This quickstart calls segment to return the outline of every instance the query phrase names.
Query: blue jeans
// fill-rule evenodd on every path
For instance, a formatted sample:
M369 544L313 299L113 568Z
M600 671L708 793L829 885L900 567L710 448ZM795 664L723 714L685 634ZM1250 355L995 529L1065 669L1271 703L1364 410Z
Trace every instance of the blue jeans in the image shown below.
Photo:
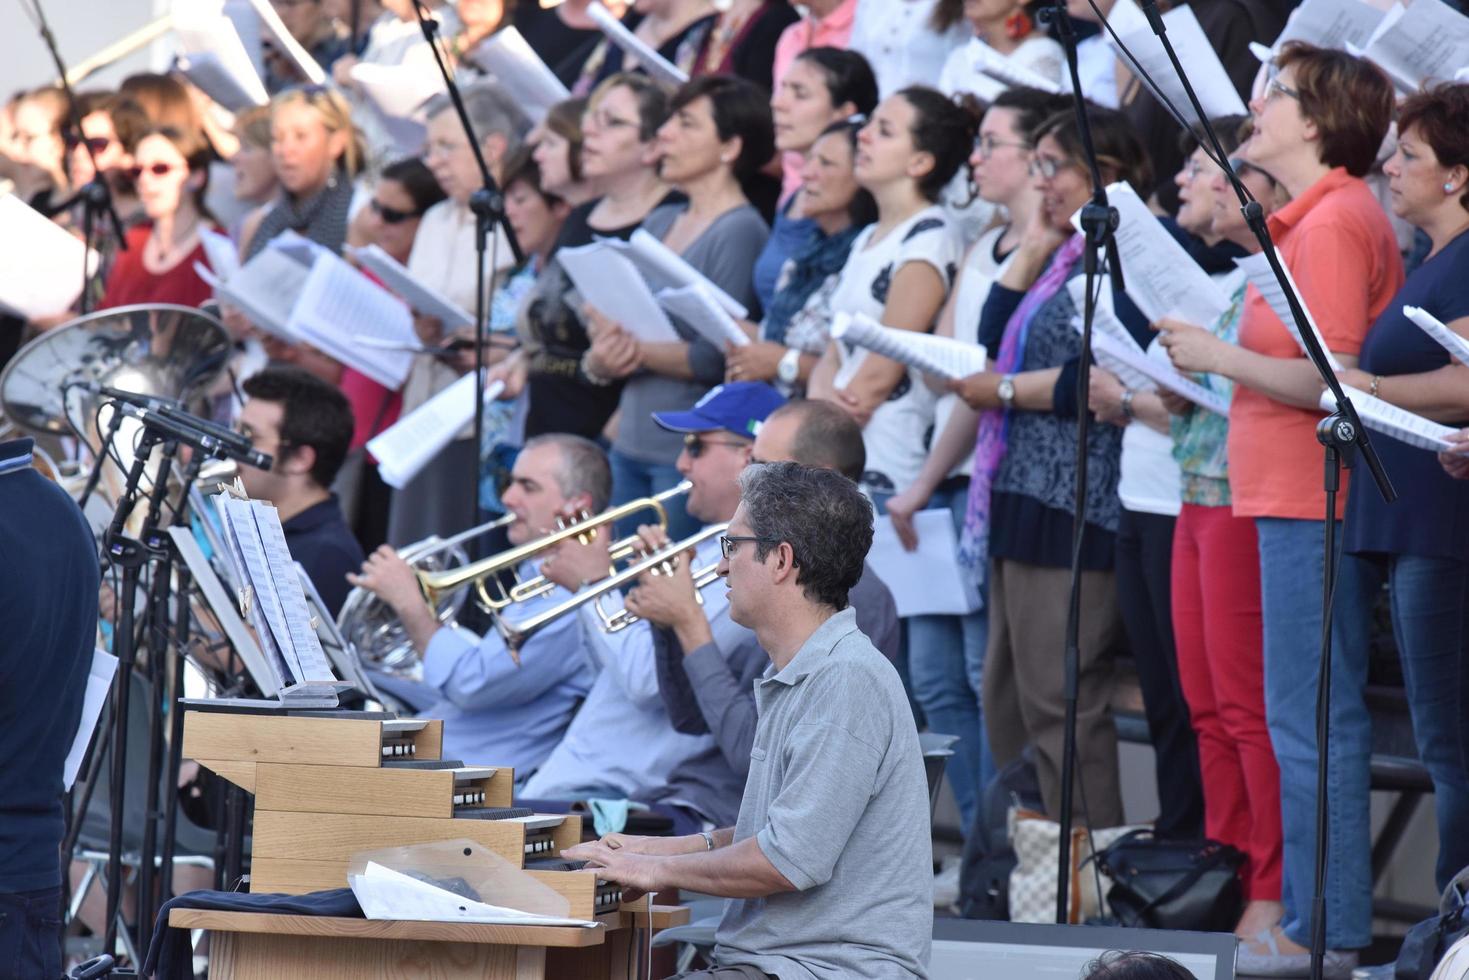
M1395 554L1389 561L1393 628L1401 660L1419 756L1433 779L1440 848L1436 866L1436 882L1440 892L1457 872L1469 862L1469 749L1469 670L1463 661L1469 645L1469 561Z
M1282 928L1292 941L1309 946L1315 862L1315 817L1318 756L1315 723L1318 686L1323 570L1323 522L1299 519L1257 518L1261 574L1266 714L1271 740L1280 768L1283 839ZM1368 561L1343 554L1338 570L1333 613L1333 664L1328 763L1328 823L1326 896L1326 942L1329 949L1359 949L1371 943L1371 887L1369 820L1371 724L1363 696L1367 675L1370 608L1378 577Z
M614 448L608 452L613 484L611 504L614 506L647 497L677 485L683 478L674 465L643 462L620 452ZM686 495L664 503L669 522L668 533L671 540L678 541L695 533L699 528L699 522L688 516L685 505ZM639 525L654 523L651 512L644 511L616 522L615 536L620 539L636 532Z
M959 810L963 831L967 836L981 805L984 789L995 773L982 714L982 677L988 634L988 611L982 607L969 615L924 615L907 618L908 673L913 696L923 712L930 731L959 736L945 771ZM937 491L928 503L928 509L947 508L953 513L957 530L962 524L968 488Z
M61 947L60 887L52 887L30 892L0 893L0 980L30 980L36 978L51 980L62 976Z

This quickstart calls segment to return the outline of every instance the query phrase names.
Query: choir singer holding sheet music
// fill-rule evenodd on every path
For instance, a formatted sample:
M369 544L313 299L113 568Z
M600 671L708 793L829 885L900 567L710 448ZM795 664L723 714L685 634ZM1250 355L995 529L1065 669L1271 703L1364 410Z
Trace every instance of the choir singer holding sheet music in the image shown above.
M759 721L737 825L681 837L653 838L612 834L562 853L600 867L600 876L642 891L684 888L730 897L717 933L713 968L684 977L735 980L773 975L822 977L923 977L929 952L933 912L928 794L914 720L897 673L858 627L847 596L860 577L873 532L873 507L851 480L834 471L786 462L750 465L740 476L741 501L722 543L721 575L725 576L731 619L753 631L773 663L756 685Z
M374 592L396 612L423 663L424 682L431 704L422 715L445 720L444 756L475 763L513 766L522 779L536 770L557 745L591 685L591 671L583 651L578 617L564 616L526 641L515 664L498 632L491 631L478 641L457 627L443 626L424 600L413 568L386 544L374 552L351 583ZM516 458L509 487L500 495L503 506L516 518L507 531L511 546L523 545L556 529L556 517L563 512L597 513L606 507L612 481L605 453L592 441L572 434L549 434L531 438ZM528 618L567 600L572 593L560 586L546 595L513 607L512 619ZM517 570L523 582L541 573L540 562L526 562Z

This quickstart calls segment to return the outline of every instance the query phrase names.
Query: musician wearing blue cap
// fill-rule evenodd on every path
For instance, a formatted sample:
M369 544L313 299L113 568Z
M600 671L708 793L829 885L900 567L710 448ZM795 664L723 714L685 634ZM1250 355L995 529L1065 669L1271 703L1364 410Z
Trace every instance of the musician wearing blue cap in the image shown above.
M598 610L590 602L579 611L597 679L562 742L524 788L524 796L540 800L637 799L659 804L660 811L673 818L676 833L695 832L707 826L724 826L736 816L744 780L723 757L717 740L710 734L686 734L671 722L661 697L656 662L659 644L675 643L689 650L713 644L725 661L741 662L761 653L752 632L730 621L723 589L708 589L699 605L693 601L692 571L714 567L719 559L717 531L707 535L665 575L644 575L623 601L611 593L601 603L609 615L624 609L640 620L616 633L604 630ZM748 463L759 424L785 400L767 384L746 382L716 386L687 411L653 414L658 425L685 438L677 463L678 473L693 484L686 501L687 512L707 529L730 520L739 501L738 475ZM541 566L544 574L572 591L607 574L611 535L604 530L590 545L568 540ZM645 543L657 550L667 540L645 528Z
M60 977L60 914L63 766L79 724L98 623L99 568L95 540L80 510L62 489L31 467L33 442L29 438L0 443L0 620L6 627L0 637L0 755L6 762L0 766L0 974L29 977Z

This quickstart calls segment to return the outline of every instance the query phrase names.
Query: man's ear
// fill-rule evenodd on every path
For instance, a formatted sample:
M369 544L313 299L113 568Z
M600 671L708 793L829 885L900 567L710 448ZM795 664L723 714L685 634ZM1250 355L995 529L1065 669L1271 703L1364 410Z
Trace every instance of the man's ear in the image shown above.
M777 544L773 552L777 560L772 572L775 584L779 585L795 580L798 570L795 562L793 549L789 543L782 542Z
M290 453L279 465L284 473L291 475L309 475L316 463L316 452L313 446L306 445L292 447Z

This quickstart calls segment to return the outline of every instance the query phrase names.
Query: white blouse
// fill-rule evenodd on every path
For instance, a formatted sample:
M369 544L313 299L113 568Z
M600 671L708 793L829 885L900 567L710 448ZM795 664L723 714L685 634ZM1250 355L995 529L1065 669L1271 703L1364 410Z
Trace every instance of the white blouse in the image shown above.
M952 287L962 255L962 241L940 205L924 209L889 231L880 241L872 242L875 224L858 234L831 299L831 310L865 314L881 322L892 282L903 266L914 261L929 264L940 274L946 290ZM920 372L908 368L884 402L878 406L863 431L867 458L862 484L870 492L897 492L910 484L922 467L933 433L936 396L924 383ZM847 385L869 353L865 349L837 341L837 349L842 361L834 382L837 389Z
M963 19L941 35L933 30L930 20L939 0L859 0L849 44L850 48L864 55L871 65L878 83L880 96L885 97L907 86L918 84L934 86L950 52L966 43L971 33Z

